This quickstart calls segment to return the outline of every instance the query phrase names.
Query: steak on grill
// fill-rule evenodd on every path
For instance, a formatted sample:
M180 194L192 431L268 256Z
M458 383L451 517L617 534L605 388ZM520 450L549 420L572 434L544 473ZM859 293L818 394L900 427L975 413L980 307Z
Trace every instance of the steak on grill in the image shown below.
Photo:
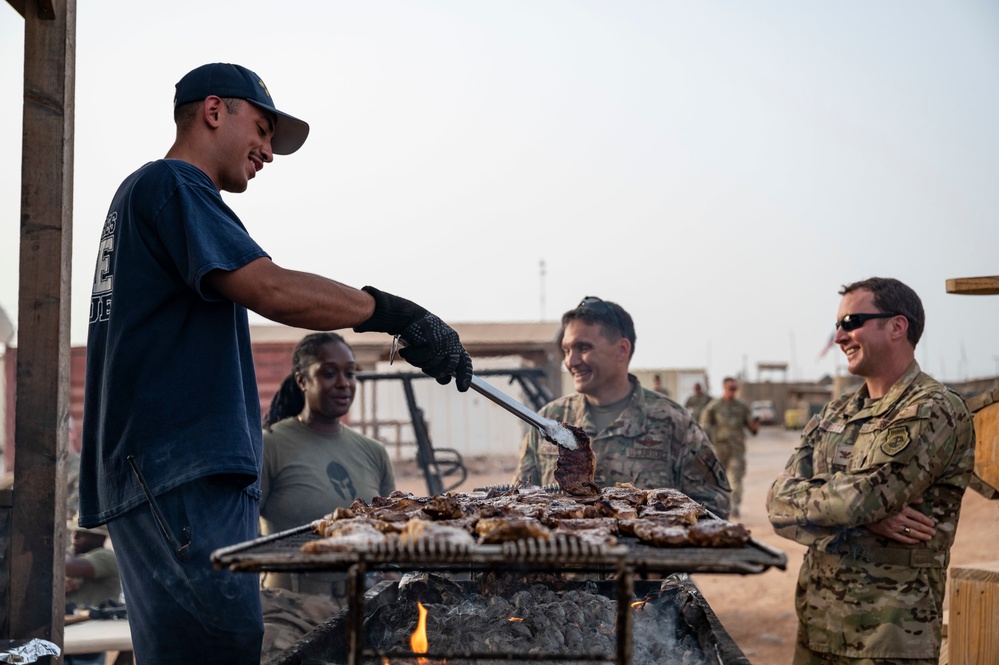
M559 486L569 494L579 496L592 496L600 494L600 488L594 483L595 471L595 458L589 438L581 428L565 423L561 423L572 432L576 439L578 446L574 449L570 449L556 443L558 447L558 456L554 473L555 478Z

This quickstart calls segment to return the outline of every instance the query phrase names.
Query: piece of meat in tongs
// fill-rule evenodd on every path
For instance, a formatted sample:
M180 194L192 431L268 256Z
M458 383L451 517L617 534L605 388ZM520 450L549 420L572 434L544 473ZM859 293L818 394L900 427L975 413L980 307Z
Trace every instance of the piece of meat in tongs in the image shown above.
M600 493L599 487L594 483L595 471L595 455L590 444L590 440L585 431L578 427L565 423L561 424L574 435L576 448L569 448L548 437L545 439L558 446L559 453L554 474L557 483L563 490L572 495L581 496L592 496Z

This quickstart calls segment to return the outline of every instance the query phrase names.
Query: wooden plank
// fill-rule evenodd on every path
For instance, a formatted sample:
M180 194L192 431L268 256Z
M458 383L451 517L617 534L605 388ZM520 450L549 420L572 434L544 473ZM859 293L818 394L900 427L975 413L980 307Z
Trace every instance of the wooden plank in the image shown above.
M46 20L54 20L56 13L55 0L34 0L34 4L37 8L39 17ZM8 3L20 14L22 18L25 18L26 4L26 0L8 0Z
M958 278L946 280L946 291L949 293L969 295L994 295L999 294L999 276L990 276L988 277Z
M994 490L999 490L999 403L992 403L974 412L974 424L976 437L974 474L979 480Z
M74 124L76 0L61 0L55 18L43 17L44 2L25 3L24 91L21 193L19 303L18 320L19 340L16 374L14 485L9 597L11 639L45 639L58 644L62 642L65 598L65 544L70 294Z
M999 561L994 561L951 568L951 588L948 617L949 621L947 640L948 652L948 662L952 665L977 665L987 663L999 663Z
M132 648L129 625L127 619L115 620L90 620L72 624L66 626L64 636L64 653L69 655L74 654L101 652L105 651L130 652Z

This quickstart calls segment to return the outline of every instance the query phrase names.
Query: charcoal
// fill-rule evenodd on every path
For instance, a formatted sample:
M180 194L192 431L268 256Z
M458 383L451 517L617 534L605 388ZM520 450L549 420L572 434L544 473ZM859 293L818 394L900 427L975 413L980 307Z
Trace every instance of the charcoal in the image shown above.
M512 576L515 581L505 592L488 595L468 590L480 587L459 584L435 574L423 573L404 578L395 600L370 611L365 622L364 647L389 653L392 665L416 665L416 660L390 655L410 650L409 639L417 624L417 600L428 610L427 631L430 652L447 655L447 665L483 663L462 656L473 653L495 653L498 660L486 664L525 665L531 661L517 660L517 654L565 654L615 657L617 646L617 602L606 594L614 587L576 580L567 591L538 583L526 584L522 577ZM647 587L645 593L651 594L643 604L631 610L633 622L631 661L632 665L703 665L721 662L704 633L710 630L702 613L703 602L693 586L663 584L661 588ZM323 660L324 654L312 653L309 663L346 663L341 651ZM379 665L381 659L366 658L364 662ZM338 649L346 647L341 637Z

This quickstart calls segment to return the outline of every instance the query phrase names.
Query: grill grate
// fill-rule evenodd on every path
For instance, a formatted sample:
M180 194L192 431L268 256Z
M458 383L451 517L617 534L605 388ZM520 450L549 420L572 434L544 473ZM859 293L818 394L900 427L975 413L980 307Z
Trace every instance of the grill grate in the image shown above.
M485 568L557 567L570 569L578 567L601 570L614 570L621 560L641 573L721 573L754 574L776 567L782 570L786 568L786 554L753 539L743 547L727 548L691 547L661 548L650 546L633 537L621 537L616 547L600 547L575 540L557 537L549 541L527 539L496 545L479 545L458 547L449 544L427 543L400 546L392 543L382 543L370 548L356 548L349 551L312 554L300 552L301 545L317 538L306 524L298 528L217 550L211 555L216 568L255 572L280 571L289 572L346 571L353 565L363 561L368 567L419 567L439 570L454 566L473 570Z

